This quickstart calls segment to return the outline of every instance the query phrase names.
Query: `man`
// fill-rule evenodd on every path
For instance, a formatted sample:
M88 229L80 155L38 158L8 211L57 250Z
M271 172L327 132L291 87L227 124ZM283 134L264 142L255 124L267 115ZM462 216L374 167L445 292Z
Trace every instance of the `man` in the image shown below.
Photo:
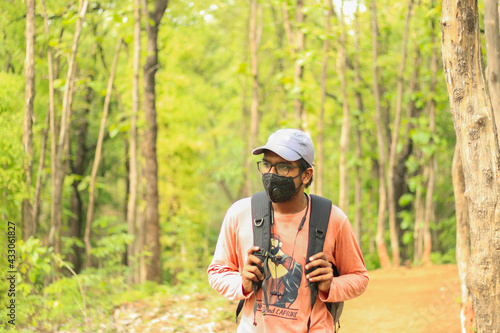
M308 135L301 131L292 129L283 129L275 132L268 139L266 145L253 150L254 155L264 154L258 166L266 193L272 202L271 250L274 260L268 260L266 270L262 269L264 264L254 253L260 249L253 244L251 197L239 200L228 209L221 230L213 259L208 269L209 281L212 287L224 296L232 300L246 299L237 332L306 332L308 327L310 332L334 332L333 319L323 302L338 302L354 298L362 294L367 287L368 277L363 258L346 215L337 207L333 205L322 252L313 255L306 264L309 229L310 197L303 191L311 184L313 176L314 147ZM309 282L317 282L318 294L315 305L311 310L311 304ZM252 286L253 282L262 282L262 287L254 294ZM332 264L337 267L340 276L334 277ZM314 267L318 268L309 274L303 273ZM255 299L258 306L254 312ZM263 271L270 272L266 277Z

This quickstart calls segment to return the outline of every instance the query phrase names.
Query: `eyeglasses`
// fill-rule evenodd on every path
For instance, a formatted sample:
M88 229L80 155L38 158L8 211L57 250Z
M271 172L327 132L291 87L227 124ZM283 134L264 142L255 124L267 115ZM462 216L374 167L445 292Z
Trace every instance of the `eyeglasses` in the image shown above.
M257 162L258 169L262 174L266 174L270 172L273 166L278 174L284 176L288 175L291 169L295 168L299 168L301 166L295 166L291 165L281 162L276 164L272 164L266 161L261 161Z

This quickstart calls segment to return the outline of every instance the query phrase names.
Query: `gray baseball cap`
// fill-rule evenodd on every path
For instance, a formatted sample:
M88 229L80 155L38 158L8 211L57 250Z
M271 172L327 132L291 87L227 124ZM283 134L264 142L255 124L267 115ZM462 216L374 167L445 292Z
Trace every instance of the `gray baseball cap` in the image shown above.
M265 150L271 151L288 161L296 161L302 158L313 167L314 157L314 147L312 142L310 136L302 131L295 129L280 129L269 136L267 143L263 146L256 148L251 152L255 155L263 154Z

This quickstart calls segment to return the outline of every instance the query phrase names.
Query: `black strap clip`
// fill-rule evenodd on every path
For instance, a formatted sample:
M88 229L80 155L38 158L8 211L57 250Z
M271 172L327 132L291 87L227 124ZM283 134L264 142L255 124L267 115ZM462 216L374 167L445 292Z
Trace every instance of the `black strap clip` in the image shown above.
M261 227L264 221L264 219L262 218L260 219L254 219L254 225L257 227Z
M316 238L322 239L324 236L324 231L319 229L314 230L316 231Z

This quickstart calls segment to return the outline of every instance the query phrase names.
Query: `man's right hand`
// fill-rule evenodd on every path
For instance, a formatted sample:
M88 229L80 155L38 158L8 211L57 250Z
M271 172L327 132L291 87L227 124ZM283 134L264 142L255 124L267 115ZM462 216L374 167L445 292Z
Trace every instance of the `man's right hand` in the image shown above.
M248 257L242 272L242 277L243 291L244 295L248 295L249 293L253 291L252 282L258 282L264 280L264 275L259 268L263 268L263 262L257 257L253 253L259 250L259 246L254 246L247 251Z

